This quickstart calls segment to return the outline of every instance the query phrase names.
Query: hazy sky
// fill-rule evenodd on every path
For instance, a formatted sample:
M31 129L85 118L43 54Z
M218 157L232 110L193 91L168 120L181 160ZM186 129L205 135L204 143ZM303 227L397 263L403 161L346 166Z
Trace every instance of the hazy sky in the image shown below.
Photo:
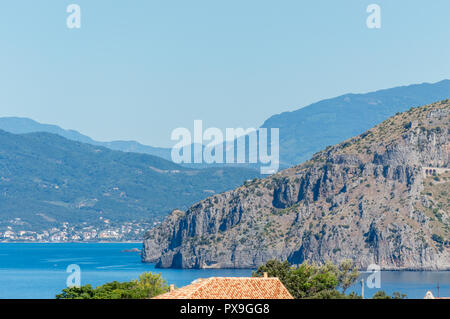
M192 128L194 119L202 119L205 127L256 127L273 114L296 109L318 100L351 92L356 93L414 83L435 82L450 77L450 1L378 0L281 1L247 0L177 0L94 0L10 0L0 2L0 116L23 116L77 130L98 140L130 139L156 146L171 146L170 132L178 126ZM372 3L380 4L382 11L382 29L368 29L366 7ZM66 8L71 2L81 6L81 29L68 29L66 25Z

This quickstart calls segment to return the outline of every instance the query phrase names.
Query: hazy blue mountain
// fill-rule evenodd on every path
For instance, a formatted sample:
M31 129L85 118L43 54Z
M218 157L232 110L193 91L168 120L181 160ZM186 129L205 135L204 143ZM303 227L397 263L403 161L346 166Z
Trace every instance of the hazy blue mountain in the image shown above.
M70 140L100 146L106 147L113 150L128 152L147 154L157 156L167 160L172 161L171 156L171 148L163 148L150 146L142 144L136 141L117 141L103 142L97 141L75 130L67 130L55 125L47 124L43 124L28 118L18 117L0 117L0 129L15 134L22 134L42 132L46 132L56 134L66 138ZM180 165L187 167L199 169L209 167L220 167L224 164L214 164L198 163L194 164L194 143L191 147L192 156L191 157L191 163L183 163ZM227 164L228 167L244 167L258 169L258 165Z
M245 180L258 176L258 171L242 168L207 168L199 170L186 168L152 155L115 151L107 148L69 140L56 134L46 133L13 134L0 130L0 231L8 226L17 224L14 218L20 218L20 229L44 229L66 222L73 224L86 223L93 226L100 222L99 215L113 223L136 220L154 221L159 220L174 208L187 208L192 204L212 194L222 192L242 184Z
M136 141L117 141L103 142L97 141L75 130L67 130L55 125L43 124L28 118L16 117L0 117L0 129L15 134L23 134L41 132L46 132L56 134L71 140L94 145L106 147L113 150L117 150L125 152L129 152L147 154L157 156L167 160L172 161L171 156L171 148L166 148L154 147L142 144ZM210 167L236 167L254 169L259 169L259 165L253 164L227 164L215 163L211 164L203 163L194 163L194 157L195 151L194 144L191 145L191 163L185 163L179 164L185 167L198 169Z
M361 133L399 112L405 111L412 106L419 106L450 98L450 80L445 80L432 84L426 83L392 88L364 94L347 94L334 98L320 101L292 112L285 112L271 117L261 126L269 128L280 128L280 162L285 166L292 166L308 160L314 154L327 146L336 144Z
M359 134L399 112L403 112L413 105L418 106L445 99L450 97L450 80L444 80L433 84L427 83L391 88L363 94L347 94L334 98L323 100L291 112L286 112L273 116L266 120L261 127L280 129L280 167L284 168L298 164L307 160L315 153L329 145L333 145L355 135ZM141 144L135 141L122 141L100 142L73 130L66 130L54 125L41 124L26 118L9 117L0 119L0 129L17 134L37 132L48 132L60 135L71 140L102 146L115 150L148 154L171 160L171 149L154 147ZM215 167L223 166L223 164L183 164L183 166L194 168ZM242 165L232 165L232 166L256 168L260 165Z
M113 150L117 150L127 152L131 152L148 154L158 156L165 159L170 160L171 156L171 148L162 148L145 145L135 141L122 141L100 142L93 139L74 130L66 130L56 125L42 124L31 119L18 117L2 117L0 120L0 129L9 132L16 134L22 134L40 132L46 132L56 134L71 140L95 145L107 147Z

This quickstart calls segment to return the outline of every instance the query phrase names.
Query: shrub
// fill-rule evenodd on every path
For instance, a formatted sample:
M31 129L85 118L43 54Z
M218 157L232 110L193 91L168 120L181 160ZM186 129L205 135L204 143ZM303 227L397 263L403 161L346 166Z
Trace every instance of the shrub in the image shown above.
M133 280L129 282L120 282L114 281L100 286L94 289L91 285L88 284L80 287L72 287L63 289L61 294L56 295L56 299L142 299L151 298L160 294L167 292L169 288L165 280L163 280L160 274L153 274L149 272L140 275L138 280Z
M261 277L265 271L271 277L278 277L294 298L300 299L305 298L357 298L356 294L345 295L345 291L353 284L354 284L359 276L358 272L352 261L348 260L343 261L338 267L331 263L326 263L321 266L312 265L307 262L302 263L299 267L292 267L288 261L281 262L276 260L271 260L259 267L257 271L252 273L254 277Z

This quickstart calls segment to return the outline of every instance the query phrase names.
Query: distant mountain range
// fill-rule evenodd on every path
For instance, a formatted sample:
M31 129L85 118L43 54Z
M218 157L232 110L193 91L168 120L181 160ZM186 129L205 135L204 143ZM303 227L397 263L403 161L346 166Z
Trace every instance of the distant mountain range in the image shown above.
M114 150L153 155L167 160L172 161L171 155L172 149L170 148L155 147L142 144L136 141L121 141L123 140L105 142L97 141L75 130L69 129L64 129L56 125L48 124L43 124L29 118L17 117L0 117L0 129L15 134L23 134L41 132L46 132L59 135L70 140L108 148ZM248 164L220 164L194 163L194 145L192 145L192 150L191 163L182 163L179 165L186 167L198 169L202 168L219 167L232 167L247 168L255 170L260 166Z
M218 193L234 188L246 180L259 176L253 166L192 165L177 165L170 161L171 149L147 146L134 141L122 141L100 142L73 130L66 130L54 125L42 124L27 118L7 117L0 119L0 161L0 240L2 230L15 225L20 229L48 229L65 221L73 225L89 224L107 226L114 225L119 226L122 221L143 220L147 223L159 222L172 208L187 209L189 205L214 193ZM280 153L281 169L309 160L319 150L361 133L398 112L404 111L412 105L422 105L450 97L450 80L446 80L433 84L427 83L383 90L365 94L349 94L315 103L295 111L272 116L261 127L280 128ZM139 232L150 227L146 224Z
M272 128L279 128L280 142L280 163L286 168L303 162L311 158L313 154L328 146L338 143L353 136L358 135L399 112L404 112L412 106L419 106L450 98L450 80L444 80L433 84L426 83L392 88L364 94L347 94L334 98L320 101L292 112L287 112L275 115L266 120L262 127Z
M48 232L55 227L61 231L65 222L67 227L76 227L68 233L73 233L83 225L118 230L124 222L134 222L133 229L144 230L138 224L145 221L146 227L161 220L174 208L188 207L193 203L215 193L219 193L237 186L246 180L259 175L257 171L244 168L207 168L199 170L186 168L152 155L114 151L107 148L69 140L58 135L44 132L24 134L14 134L0 130L0 232L7 231L9 226L16 234L21 231Z
M16 134L22 134L40 132L46 132L56 134L71 140L109 148L113 150L117 150L127 152L131 152L148 154L160 157L171 161L171 148L163 148L148 146L135 141L122 141L100 142L93 139L74 130L66 130L56 125L42 124L28 118L14 117L2 117L0 120L0 129L9 132Z
M361 133L395 114L406 110L413 105L419 106L445 99L450 97L450 80L445 80L435 83L424 83L386 89L364 94L347 94L337 97L320 101L294 111L275 115L266 120L261 127L280 129L280 164L282 168L290 167L310 159L314 153L329 145L333 145L348 138ZM71 140L102 146L115 150L148 154L171 160L171 149L148 146L135 141L122 141L100 142L73 130L66 130L54 125L41 124L28 118L5 117L0 119L0 129L17 134L40 132L47 132L57 134ZM215 164L188 164L183 166L198 168L216 166L222 166ZM254 165L247 165L247 167L257 167Z

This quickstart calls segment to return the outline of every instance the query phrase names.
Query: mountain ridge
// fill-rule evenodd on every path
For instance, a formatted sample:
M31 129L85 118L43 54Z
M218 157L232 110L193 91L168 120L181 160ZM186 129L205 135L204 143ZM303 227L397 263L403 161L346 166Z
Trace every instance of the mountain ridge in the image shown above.
M397 114L363 133L317 153L308 161L263 179L246 183L237 189L213 196L197 203L186 211L173 211L166 221L146 234L142 262L155 262L160 268L254 268L270 259L287 260L293 264L299 264L306 260L319 264L329 261L337 263L343 259L353 259L361 270L374 263L387 270L450 270L450 222L448 196L450 192L450 100L445 100Z
M155 147L142 144L136 141L130 141L120 140L105 142L97 141L86 135L72 129L64 129L57 125L40 123L32 119L24 117L0 117L0 129L16 134L23 134L41 132L46 132L59 135L71 140L109 148L113 150L117 150L126 152L143 153L161 157L167 160L171 159L170 153L171 149L169 148Z
M450 98L450 80L446 79L435 83L427 83L415 84L379 90L367 93L354 93L346 94L316 102L296 110L275 115L266 120L261 127L272 128L276 127L280 128L280 162L284 163L284 168L309 160L313 154L329 145L333 145L351 137L360 134L397 113L405 111L412 106L424 105Z
M116 151L104 147L69 140L57 134L43 132L23 134L15 134L0 130L0 233L11 231L17 235L20 232L29 232L30 240L37 240L38 235L55 227L62 231L64 223L68 223L74 233L82 232L79 228L93 226L103 229L121 229L121 225L131 223L128 234L133 240L139 239L139 235L133 233L136 228L139 234L144 231L143 222L146 228L161 220L172 208L187 207L198 200L216 192L220 192L242 183L242 179L248 179L258 175L257 171L240 168L210 168L198 170L184 167L153 155ZM69 236L64 240L81 240Z
M446 79L435 83L425 83L406 85L363 93L351 93L321 100L295 110L273 115L264 121L260 128L280 128L280 168L286 168L308 160L316 152L329 145L333 145L353 136L363 132L398 112L404 111L413 105L424 105L443 99L450 98L450 80ZM72 140L106 147L115 150L148 154L171 160L171 148L156 147L145 145L135 141L121 141L99 142L74 130L67 130L55 125L43 124L27 118L11 117L7 118L0 118L0 129L18 134L45 131L57 134ZM183 164L183 166L194 168L225 166L237 167L258 168L253 164Z

